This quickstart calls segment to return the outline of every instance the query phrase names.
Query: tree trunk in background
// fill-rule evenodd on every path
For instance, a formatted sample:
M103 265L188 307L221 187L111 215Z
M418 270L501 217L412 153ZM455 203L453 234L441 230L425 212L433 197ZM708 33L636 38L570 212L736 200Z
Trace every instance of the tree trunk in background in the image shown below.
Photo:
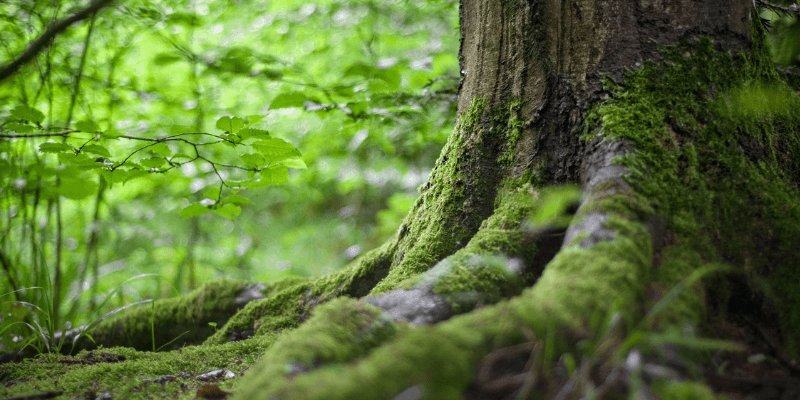
M745 354L765 352L791 370L800 327L800 99L777 78L765 48L762 25L748 0L461 0L461 48L459 56L462 74L456 126L420 196L393 238L348 268L316 279L296 279L246 287L244 283L220 284L214 307L203 306L203 299L215 293L209 285L191 295L191 303L164 301L104 323L91 332L98 345L124 344L141 350L167 345L168 337L151 338L150 324L177 332L172 314L191 320L198 332L208 321L219 324L198 350L184 350L180 357L204 359L232 348L260 359L233 384L236 399L576 399L593 392L596 398L712 398L709 388L749 393L764 385L790 396L788 387L730 375L712 365L736 365L736 358L722 360L731 344L698 339L695 336L715 336L749 343Z

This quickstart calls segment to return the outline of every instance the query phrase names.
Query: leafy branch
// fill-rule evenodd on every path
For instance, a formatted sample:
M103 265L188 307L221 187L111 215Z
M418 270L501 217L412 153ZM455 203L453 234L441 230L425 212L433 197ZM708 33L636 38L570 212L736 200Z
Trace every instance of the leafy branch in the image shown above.
M241 210L232 203L248 203L247 199L236 195L235 191L244 188L252 188L278 184L289 181L287 168L306 168L300 153L292 144L270 135L268 131L249 127L262 119L262 115L248 116L248 122L238 117L221 117L215 125L224 133L218 134L203 132L180 132L159 138L144 137L131 135L117 135L100 131L94 122L84 121L76 124L76 129L61 127L42 127L43 114L37 110L26 106L18 106L11 111L11 118L3 125L3 129L14 133L3 133L0 138L11 139L29 139L55 137L64 138L61 142L49 141L38 145L39 152L59 155L60 163L74 166L83 170L99 170L110 186L119 182L123 183L148 173L163 173L197 161L203 161L209 165L220 182L213 204L192 204L180 213L185 217L192 217L212 210L227 218L234 218ZM219 162L201 153L201 147L223 144L246 151L238 156L242 164ZM111 152L103 146L95 143L103 139L122 139L147 143L132 150L118 162L111 162ZM247 172L248 180L232 181L222 172L223 168ZM192 156L173 152L166 143L176 143L190 147L193 151ZM67 143L67 139L75 140L78 133L94 135L79 145ZM133 162L133 157L145 150L150 151L154 156ZM207 137L215 139L210 141L192 141L191 136ZM226 188L233 190L233 195L223 198L222 191ZM81 182L72 176L72 184ZM36 130L52 132L32 132Z
M11 76L22 66L34 59L43 50L50 45L55 37L70 26L89 17L101 9L111 4L112 0L94 0L90 5L67 17L54 23L22 52L16 59L6 65L0 67L0 82Z

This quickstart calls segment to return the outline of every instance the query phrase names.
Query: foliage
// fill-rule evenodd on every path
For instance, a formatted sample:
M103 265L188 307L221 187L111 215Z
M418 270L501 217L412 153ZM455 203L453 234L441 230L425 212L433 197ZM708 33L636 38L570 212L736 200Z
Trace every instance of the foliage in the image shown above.
M91 317L136 301L184 292L207 280L225 277L262 281L289 274L310 275L333 271L392 233L416 196L448 134L454 113L457 79L455 2L434 1L414 4L408 2L346 1L260 3L192 0L117 2L63 32L30 64L0 84L0 182L2 218L0 229L1 293L11 293L2 298L3 347L29 332L21 326L37 317L21 301L45 311L51 336L68 321L75 326L93 321ZM15 58L54 21L85 6L81 1L64 1L58 6L35 0L17 0L0 4L0 66ZM119 285L131 276L156 272L162 279ZM45 285L45 290L17 290Z

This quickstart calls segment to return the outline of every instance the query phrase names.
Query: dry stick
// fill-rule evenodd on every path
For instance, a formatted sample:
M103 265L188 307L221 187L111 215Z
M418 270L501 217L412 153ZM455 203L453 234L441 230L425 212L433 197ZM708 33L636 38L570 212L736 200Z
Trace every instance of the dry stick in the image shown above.
M19 57L7 65L0 67L0 82L13 75L20 67L29 62L37 55L46 48L57 35L76 22L86 19L102 8L107 6L114 0L94 0L89 6L53 24L38 38L32 43L28 47Z

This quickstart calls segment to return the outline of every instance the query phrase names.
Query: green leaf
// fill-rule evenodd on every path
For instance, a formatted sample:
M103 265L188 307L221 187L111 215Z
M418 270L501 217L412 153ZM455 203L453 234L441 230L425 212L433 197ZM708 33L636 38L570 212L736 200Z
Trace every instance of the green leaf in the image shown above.
M251 138L264 138L269 137L269 131L265 130L250 128L246 128L239 131L238 135L244 140Z
M86 120L76 123L76 129L84 132L88 132L92 133L100 130L98 125L95 122L87 120Z
M203 197L215 200L219 198L220 192L220 191L219 187L212 187L203 192Z
M248 183L248 186L254 188L280 184L288 182L288 170L286 166L278 165L261 171L260 172L261 177L259 181L252 181Z
M11 110L10 114L11 114L12 119L20 119L31 122L38 125L44 120L44 114L37 109L25 106L24 105L20 105Z
M271 80L277 80L283 77L283 73L281 70L272 68L266 68L261 71L261 75L263 75L266 79Z
M186 207L181 210L180 216L184 218L189 218L197 216L202 215L211 211L210 209L198 203L193 203Z
M241 213L241 208L233 204L225 204L218 208L214 209L215 213L228 219L232 220Z
M257 168L266 165L266 161L264 157L260 154L244 154L239 157L246 166L253 168Z
M111 157L111 156L109 152L105 147L95 144L86 144L82 149L83 153L84 152L100 155L106 157Z
M127 175L125 180L123 182L127 182L137 178L143 177L147 175L147 172L144 171L140 169L136 169L132 168L127 171Z
M221 130L232 133L236 133L244 126L244 122L241 118L224 116L218 119L216 123L216 127Z
M98 184L91 180L66 177L63 176L57 189L57 193L70 199L79 200L87 197L97 192Z
M163 157L169 157L172 153L170 149L167 145L168 144L161 142L163 143L158 143L152 146L148 147L149 151L156 155L159 155Z
M248 115L246 118L246 122L245 126L248 127L253 125L259 122L264 118L267 116L265 115Z
M261 171L261 181L267 181L271 185L275 185L284 183L288 181L288 172L287 167L282 165L278 165Z
M289 168L300 169L307 169L307 167L303 160L299 158L293 158L282 161L281 164Z
M84 153L75 154L67 153L60 153L57 155L59 160L62 164L68 164L77 167L81 170L98 169L106 167L103 163L97 162L95 157L91 157Z
M395 67L391 69L381 70L379 69L377 75L376 73L376 78L383 80L386 83L390 90L394 90L398 88L400 84L401 80L401 75Z
M288 93L282 93L277 96L271 103L269 108L270 110L275 109L287 108L296 107L301 107L308 98L305 94L298 92L290 92Z
M176 54L166 53L159 53L154 59L154 65L160 66L169 65L182 60L182 58Z
M386 69L380 69L366 64L356 63L347 68L344 75L345 77L350 76L360 76L369 79L379 79L385 82L389 89L394 90L399 86L401 79L400 74L396 68Z
M361 63L357 63L352 65L346 69L344 75L345 77L350 76L360 76L366 78L370 78L376 72L377 68Z
M252 202L253 201L245 197L237 195L232 195L222 199L222 203L227 204L227 203L242 204L251 204Z
M103 137L112 138L116 138L124 134L115 129L109 129L101 133Z
M347 105L345 106L351 111L354 116L357 116L363 114L367 109L367 102L353 102L345 104Z
M291 144L279 138L270 137L259 141L252 144L252 147L261 153L265 158L267 163L272 163L287 159L301 156L300 152Z
M179 153L171 156L170 159L172 161L178 159L183 159L190 160L193 158L183 153Z
M174 12L176 13L169 14L166 19L168 23L174 24L178 24L183 25L189 27L197 27L202 26L203 22L201 16L197 14L184 12Z
M113 171L109 171L103 174L110 187L117 183L125 183L129 178L129 171L118 169Z
M162 158L158 157L151 157L153 158L142 159L139 163L143 166L148 169L157 168L165 164L166 160Z
M19 133L26 134L24 133L29 133L34 131L34 128L30 125L13 122L6 124L4 127L9 130Z
M56 154L57 153L74 152L75 148L66 143L60 143L49 142L43 143L39 146L39 151L43 153L52 153Z

